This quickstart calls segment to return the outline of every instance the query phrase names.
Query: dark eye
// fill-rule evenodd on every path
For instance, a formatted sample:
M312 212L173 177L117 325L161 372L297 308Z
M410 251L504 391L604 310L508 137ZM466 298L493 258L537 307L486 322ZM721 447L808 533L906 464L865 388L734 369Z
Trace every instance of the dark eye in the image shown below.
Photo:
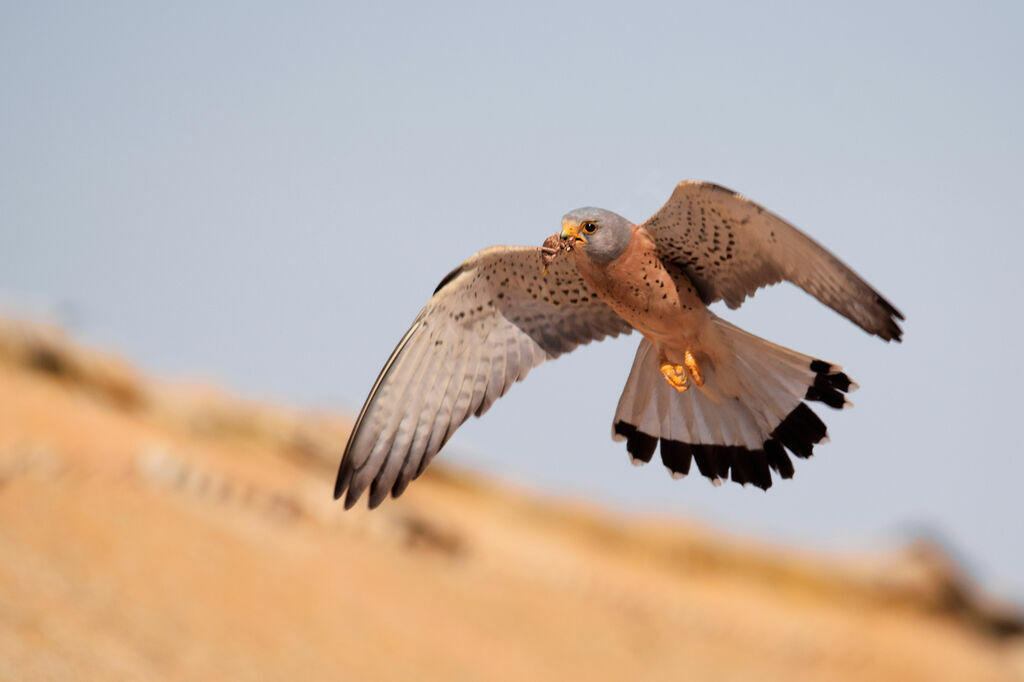
M585 234L593 234L597 229L597 225L592 222L587 222L582 225L582 229Z

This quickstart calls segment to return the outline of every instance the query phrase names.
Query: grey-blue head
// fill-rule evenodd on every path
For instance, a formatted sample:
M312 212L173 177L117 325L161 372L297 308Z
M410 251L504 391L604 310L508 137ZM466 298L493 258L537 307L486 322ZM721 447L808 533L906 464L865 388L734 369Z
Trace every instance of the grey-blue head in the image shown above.
M560 235L561 239L574 239L574 249L582 249L589 258L597 263L606 264L617 259L626 249L631 239L634 225L620 215L600 208L584 207L569 212L562 218L562 230Z

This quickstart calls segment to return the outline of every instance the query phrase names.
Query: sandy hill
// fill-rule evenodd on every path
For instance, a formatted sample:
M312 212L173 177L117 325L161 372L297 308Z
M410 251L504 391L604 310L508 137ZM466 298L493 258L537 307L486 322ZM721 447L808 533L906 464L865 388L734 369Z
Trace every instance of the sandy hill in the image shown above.
M382 680L689 679L742 680L1024 680L1024 628L1011 607L989 601L938 548L920 543L888 556L839 558L750 543L675 520L626 517L576 504L533 496L436 466L401 499L372 512L344 512L329 493L349 422L247 403L209 389L166 385L145 379L116 358L76 347L54 329L0 321L0 679Z

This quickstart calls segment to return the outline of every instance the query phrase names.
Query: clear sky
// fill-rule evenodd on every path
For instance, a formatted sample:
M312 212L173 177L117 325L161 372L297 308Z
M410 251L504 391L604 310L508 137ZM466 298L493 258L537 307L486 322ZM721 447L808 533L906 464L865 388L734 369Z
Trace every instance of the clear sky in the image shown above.
M610 421L638 340L632 337L590 346L537 370L481 419L466 424L441 457L533 488L595 500L610 507L691 517L737 532L819 549L881 548L923 531L956 548L979 577L1002 593L1024 598L1024 451L1020 439L1022 238L1020 220L1024 93L1024 3L955 3L675 3L614 5L591 1L575 3L228 3L0 3L0 299L9 308L55 317L86 341L101 344L163 377L204 377L256 398L356 412L388 354L442 276L476 250L494 244L537 244L557 229L562 213L581 205L600 205L640 222L658 208L681 178L707 179L739 190L798 225L856 269L907 315L904 344L883 344L787 284L761 292L741 310L718 312L763 337L842 365L861 385L855 409L837 413L820 406L833 441L767 493L730 484L716 489L698 476L674 482L659 464L634 470L621 444L610 441ZM553 416L575 414L571 431Z

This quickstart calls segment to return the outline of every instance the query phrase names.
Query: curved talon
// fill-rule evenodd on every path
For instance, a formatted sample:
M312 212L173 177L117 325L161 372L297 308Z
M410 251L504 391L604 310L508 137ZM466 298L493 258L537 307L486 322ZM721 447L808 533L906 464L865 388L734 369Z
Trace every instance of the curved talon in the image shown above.
M684 360L686 367L689 371L698 387L702 387L704 384L704 379L698 363L690 351L691 350L686 350L684 356Z
M686 391L688 387L687 382L686 368L684 366L667 362L662 362L659 368L668 384L676 390L680 392Z

